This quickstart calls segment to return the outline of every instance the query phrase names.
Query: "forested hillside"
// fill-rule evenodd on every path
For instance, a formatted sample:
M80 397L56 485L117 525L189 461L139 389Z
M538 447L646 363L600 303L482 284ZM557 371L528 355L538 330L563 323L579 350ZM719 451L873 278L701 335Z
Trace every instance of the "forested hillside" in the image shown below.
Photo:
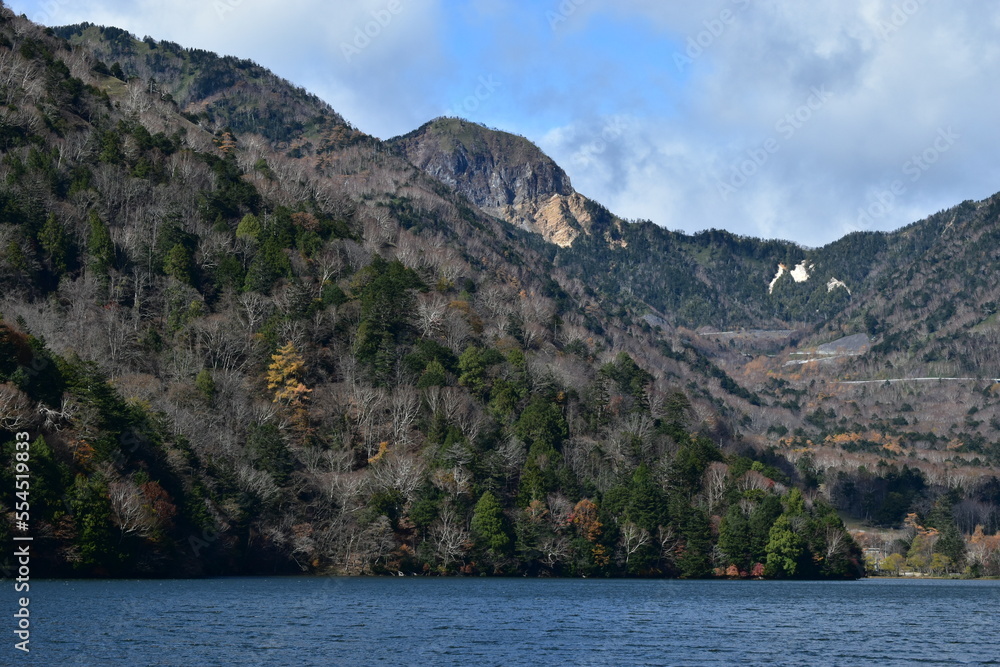
M48 574L137 576L294 572L679 576L851 577L860 574L861 555L840 515L888 526L914 526L897 550L938 548L917 531L997 531L998 505L986 466L996 462L989 420L1000 408L988 384L967 432L980 434L978 454L944 439L945 421L930 428L934 443L894 417L906 401L870 402L827 390L833 371L797 376L781 367L797 341L820 343L863 325L876 349L896 327L886 310L862 310L861 295L902 280L880 258L914 253L900 240L927 234L856 235L817 251L712 232L689 236L622 220L572 191L553 162L545 179L524 181L540 152L516 138L476 143L483 128L450 122L465 147L514 150L470 165L508 171L512 207L536 195L564 197L579 237L558 245L486 211L474 195L412 165L410 152L360 133L325 103L251 63L88 24L47 30L3 10L0 20L0 410L4 457L13 458L15 432L32 434L32 531ZM767 342L719 341L684 327L717 323L790 329ZM871 358L851 357L833 368L859 374ZM4 495L2 532L15 533L11 500ZM1000 563L988 549L974 564L986 571ZM815 276L797 283L790 271L805 262ZM828 289L826 273L862 287ZM952 570L966 565L966 554L949 551ZM13 490L12 466L4 465L0 483ZM933 477L933 465L970 474ZM472 173L464 183L495 183ZM771 283L781 263L789 272Z
M3 108L0 341L5 453L13 456L13 432L32 433L33 530L48 574L159 575L301 571L705 576L730 567L734 576L856 576L860 557L833 509L819 498L806 500L783 472L740 442L713 413L718 377L691 371L706 362L695 352L649 351L636 331L580 301L573 281L554 270L546 244L487 215L346 124L328 107L251 64L90 25L46 31L4 11L0 26ZM12 466L4 466L3 484L13 489Z
M688 235L645 222L627 222L576 192L572 218L555 219L566 228L561 236L546 228L537 231L552 241L555 272L578 281L584 301L619 320L648 326L667 358L693 354L691 370L719 378L718 408L748 441L794 465L801 480L847 515L882 528L901 527L909 514L927 517L944 494L961 529L971 540L979 527L988 533L1000 530L998 483L1000 413L995 313L1000 283L988 268L994 260L991 240L1000 224L995 197L982 202L967 202L893 233L857 232L821 248L808 249L786 242L741 237L715 229ZM480 194L468 173L491 167L505 173L528 173L548 160L544 155L496 151L505 134L452 119L439 119L390 144L399 145L428 173L475 199ZM879 545L881 552L909 552L916 532L910 527L901 541ZM563 196L545 190L523 193L536 198L536 207ZM492 211L514 225L525 225L518 209ZM960 569L967 563L953 554L951 567ZM705 221L681 221L685 227L707 226ZM842 341L850 341L847 352L837 352Z

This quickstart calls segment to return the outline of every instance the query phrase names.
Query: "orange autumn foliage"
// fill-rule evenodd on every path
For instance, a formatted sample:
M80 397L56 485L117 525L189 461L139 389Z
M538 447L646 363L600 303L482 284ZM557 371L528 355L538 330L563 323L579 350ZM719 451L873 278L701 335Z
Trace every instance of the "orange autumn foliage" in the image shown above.
M598 519L598 507L594 502L586 498L579 501L574 507L574 509L569 518L569 522L578 527L582 535L590 542L595 542L602 533L602 524Z

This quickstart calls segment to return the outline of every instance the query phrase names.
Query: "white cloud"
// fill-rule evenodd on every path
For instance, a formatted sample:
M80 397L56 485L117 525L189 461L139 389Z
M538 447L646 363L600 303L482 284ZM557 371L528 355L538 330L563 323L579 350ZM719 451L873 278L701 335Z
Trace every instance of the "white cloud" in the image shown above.
M635 132L601 155L607 164L575 164L571 158L596 130L575 124L543 137L542 146L568 169L577 188L625 216L649 218L670 228L699 229L718 226L744 234L790 238L815 246L856 229L892 229L968 198L982 198L1000 189L1000 169L990 160L1000 146L990 118L994 108L992 82L998 78L1000 61L992 34L998 10L980 1L958 7L930 1L855 1L835 4L754 2L697 54L680 113L636 122ZM696 10L638 1L618 4L621 12L639 9L685 36L682 44L713 27L706 24L735 2ZM912 157L931 149L940 130L949 128L961 137L915 178L905 168ZM875 215L862 216L898 180L906 187L884 210L874 207ZM796 116L817 86L832 93L828 101ZM745 180L731 178L744 165ZM735 185L720 195L719 182ZM777 150L760 152L770 139ZM791 113L792 123L776 124Z

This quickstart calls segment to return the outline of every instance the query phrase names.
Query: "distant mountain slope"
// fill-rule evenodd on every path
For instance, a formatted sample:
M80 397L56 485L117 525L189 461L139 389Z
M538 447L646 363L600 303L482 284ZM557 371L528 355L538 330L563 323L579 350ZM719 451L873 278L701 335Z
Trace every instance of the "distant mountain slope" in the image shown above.
M820 248L807 249L788 242L741 237L716 229L688 235L643 222L628 223L573 190L564 171L527 139L462 120L445 118L435 120L388 143L423 171L460 192L483 210L540 235L558 247L554 262L572 276L587 283L597 297L623 302L638 313L647 308L666 321L687 326L711 328L813 326L841 320L842 312L872 311L868 304L893 299L900 276L921 274L927 262L944 264L936 273L990 259L977 249L991 246L976 244L962 251L975 257L954 258L958 246L947 248L945 228L956 238L980 238L982 230L964 236L972 212L986 205L968 203L893 233L857 232ZM983 291L986 278L982 274L975 285L967 284L964 291ZM976 297L966 296L966 306L972 308ZM989 221L980 215L975 224L981 226ZM944 300L948 288L936 294Z
M296 149L322 153L369 138L355 129L327 104L314 95L293 85L253 62L198 49L187 49L176 43L149 38L140 41L124 30L84 23L52 29L54 33L74 44L84 44L96 60L97 73L109 74L113 70L135 87L142 87L166 100L177 103L181 112L191 121L213 131L226 127L236 133L260 135L282 150Z
M824 321L841 310L850 299L850 284L860 288L868 270L856 265L867 260L872 266L874 245L860 242L878 237L862 236L813 252L790 243L746 238L715 230L689 236L646 223L626 223L599 204L574 191L564 171L527 139L458 119L441 118L388 143L423 171L461 192L484 211L531 231L560 247L555 262L577 278L585 281L601 299L623 300L639 311L648 308L669 322L697 327L783 326ZM799 265L811 267L806 272L793 270Z
M858 231L821 248L807 249L788 242L744 238L716 229L690 235L672 232L648 222L624 222L598 204L585 199L590 224L553 251L554 268L572 280L574 294L625 320L656 328L674 350L690 344L714 368L727 372L760 407L757 418L744 418L748 432L787 449L789 458L808 455L843 466L841 445L855 452L892 451L935 479L967 479L983 461L1000 462L1000 446L996 443L1000 414L993 389L985 400L983 390L1000 372L996 303L1000 303L997 274L992 271L998 222L996 197L981 203L968 202L892 233ZM457 121L436 121L409 136L411 157L425 149L441 163L461 152L462 161L479 165L478 180L489 183L491 165L541 158L520 139L510 155L503 153L503 133ZM824 355L828 344L844 337L868 342L850 355ZM475 200L478 194L468 181L449 177L456 188ZM442 139L458 129L477 140L458 143ZM872 445L867 432L895 438L885 445ZM417 159L429 174L441 179L442 169ZM894 390L884 392L872 379L892 379ZM953 378L937 385L919 384L933 377ZM875 453L865 453L856 464L871 465ZM844 495L844 504L857 510L861 503ZM486 210L518 224L511 216L486 206ZM941 458L948 459L952 474L939 469ZM870 381L865 384L840 384L843 379ZM698 329L706 335L690 336L685 328ZM937 451L944 445L954 452L948 456ZM879 522L893 513L879 513ZM743 405L744 414L756 411Z
M884 249L872 265L870 274L851 306L831 321L828 328L864 330L875 338L873 362L894 368L897 374L1000 377L1000 352L996 344L1000 337L997 315L1000 298L1000 275L994 269L1000 256L1000 194L980 202L968 201L886 236Z

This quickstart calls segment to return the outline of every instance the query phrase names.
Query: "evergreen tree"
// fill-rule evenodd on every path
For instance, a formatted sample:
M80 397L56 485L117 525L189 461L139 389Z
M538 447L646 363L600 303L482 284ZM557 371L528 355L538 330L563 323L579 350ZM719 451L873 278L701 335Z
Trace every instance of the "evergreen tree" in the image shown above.
M50 214L38 235L39 244L46 256L52 272L58 276L67 272L72 260L72 247L70 238L64 227L58 220L54 214Z
M702 578L710 576L712 572L712 567L710 555L711 549L711 530L708 518L704 511L687 503L679 503L671 506L671 512L680 527L680 533L683 539L683 547L676 561L681 577L686 578Z
M190 252L184 245L175 244L168 253L164 261L164 272L169 276L174 278L180 282L190 285L194 285L194 263Z
M536 456L529 456L521 470L517 499L518 506L523 508L528 506L532 501L544 499L551 486L547 475L540 469Z
M529 445L529 452L536 455L543 453L551 454L557 452L568 434L568 427L559 406L539 396L523 411L514 428L515 435Z
M423 389L436 386L445 386L447 382L446 370L439 360L435 359L428 362L416 385L418 389Z
M794 531L789 515L783 513L775 522L770 531L767 548L766 571L768 576L778 578L791 578L800 572L800 568L803 557L806 553L805 544L799 535Z
M485 547L496 555L506 554L511 545L511 538L502 507L496 498L490 491L485 491L476 504L472 514L471 527L474 535L480 545Z
M361 317L355 341L355 354L359 361L369 366L378 380L383 384L387 382L395 363L397 355L397 346L404 342L411 333L410 321L413 314L415 302L412 291L424 286L418 275L398 261L388 262L377 256L372 263L361 272L356 282L356 291L361 307Z
M731 564L735 564L741 572L749 572L753 562L753 555L751 538L750 523L747 516L738 504L733 504L729 508L721 523L718 544L719 548L725 555Z
M96 211L92 210L88 217L89 233L87 247L90 258L92 270L101 275L106 275L109 269L113 267L115 262L115 249L108 228L98 215Z
M654 533L659 526L667 524L666 506L666 498L654 479L651 471L646 463L641 463L633 475L629 490L629 500L626 510L626 514L631 521L641 528Z
M765 563L767 556L767 548L770 537L770 531L776 520L783 513L780 501L777 497L771 494L763 494L750 514L749 519L750 543L750 552L751 560L755 563Z
M251 262L246 274L243 287L244 291L268 294L280 278L291 276L292 271L290 262L282 247L272 238L263 243Z
M100 566L109 567L118 561L112 524L112 509L107 485L101 480L96 478L88 478L82 474L78 474L70 495L70 502L73 512L77 533L77 545L80 557L77 566L91 568Z
M258 218L254 215L248 212L241 220L236 229L236 238L248 239L257 242L261 233L261 226Z
M281 485L286 483L290 474L294 469L294 460L285 443L277 426L271 422L266 424L253 424L248 428L246 438L247 448L251 455L256 468L270 473L273 479L277 484Z
M215 383L211 373L208 369L202 369L196 377L195 383L196 387L199 391L206 399L210 400L214 397L216 390Z

